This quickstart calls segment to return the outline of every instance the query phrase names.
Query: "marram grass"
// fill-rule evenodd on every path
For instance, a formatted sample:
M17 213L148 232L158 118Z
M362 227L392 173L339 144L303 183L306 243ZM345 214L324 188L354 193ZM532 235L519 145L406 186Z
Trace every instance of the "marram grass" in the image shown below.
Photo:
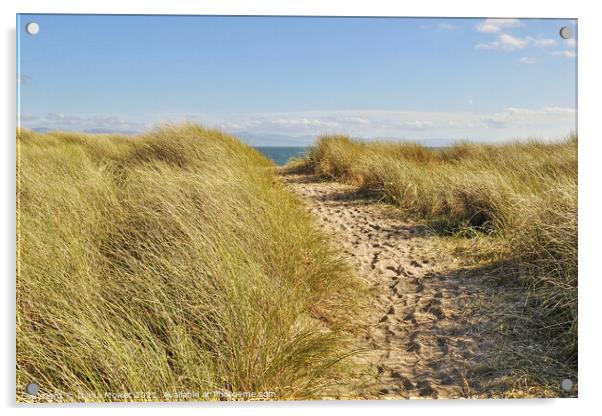
M291 170L307 171L348 183L378 194L407 213L430 223L435 231L460 237L455 243L460 247L466 236L485 243L481 249L475 244L468 246L478 252L469 254L487 258L506 267L501 274L517 279L526 290L541 330L547 333L547 337L558 340L557 358L576 370L577 360L577 136L550 143L535 141L497 145L462 143L443 149L431 149L412 143L366 142L343 136L323 136L305 158L296 160L287 167Z
M30 400L23 392L27 383L36 381L45 400L168 400L168 392L273 392L275 399L321 397L329 386L346 375L340 360L350 353L346 338L359 285L345 265L330 249L327 241L295 199L276 181L270 162L251 148L220 132L189 125L167 127L136 137L66 133L39 134L22 130L18 132L17 401ZM141 392L139 396L119 395L125 392Z

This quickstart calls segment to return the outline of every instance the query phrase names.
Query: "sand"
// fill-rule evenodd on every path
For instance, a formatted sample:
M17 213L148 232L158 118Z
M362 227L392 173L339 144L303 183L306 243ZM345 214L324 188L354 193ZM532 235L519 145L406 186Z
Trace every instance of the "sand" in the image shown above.
M310 175L286 174L281 177L287 187L301 197L320 224L332 237L333 244L340 250L359 276L372 289L365 316L361 317L361 332L357 338L357 349L362 351L353 356L362 369L356 376L352 385L340 390L340 397L359 398L444 398L479 397L485 387L469 374L495 347L493 340L480 335L485 326L473 307L482 298L491 298L492 289L485 277L468 277L463 273L452 273L448 270L459 269L452 258L433 258L432 239L424 226L403 219L399 210L360 193L352 186L320 180Z

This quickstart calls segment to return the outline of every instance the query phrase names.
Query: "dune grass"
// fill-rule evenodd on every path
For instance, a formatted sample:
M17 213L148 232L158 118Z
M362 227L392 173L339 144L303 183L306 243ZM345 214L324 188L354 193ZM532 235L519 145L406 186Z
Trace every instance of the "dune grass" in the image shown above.
M271 162L231 136L187 124L179 127L167 127L136 137L59 133L39 134L29 131L18 131L17 400L31 400L21 393L28 382L36 381L45 395L73 393L74 397L58 396L57 400L170 400L163 392L275 392L275 399L320 397L331 383L346 375L341 360L350 352L346 337L360 287L348 268L330 249L327 241L295 199L275 180ZM127 392L147 392L147 396L108 396Z
M465 142L443 149L430 149L413 143L365 142L344 136L323 136L303 160L293 161L287 168L299 171L304 170L355 185L364 190L377 193L409 214L430 224L436 233L453 236L457 247L470 247L463 254L505 266L502 275L520 281L538 315L537 322L548 337L559 340L558 357L576 370L577 362L577 137L571 137L555 143L531 142L490 145ZM467 241L481 243L465 245Z

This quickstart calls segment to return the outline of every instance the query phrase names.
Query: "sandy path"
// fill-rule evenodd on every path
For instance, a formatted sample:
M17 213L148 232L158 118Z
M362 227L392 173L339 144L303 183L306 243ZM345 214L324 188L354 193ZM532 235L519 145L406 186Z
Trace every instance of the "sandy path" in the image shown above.
M309 210L317 216L321 225L333 236L333 243L340 248L374 293L357 347L368 351L355 358L364 364L362 373L357 375L357 384L341 395L370 398L439 398L479 396L483 387L468 374L474 363L493 346L479 336L480 324L471 307L490 289L482 279L446 272L454 267L452 259L433 261L431 246L432 242L423 227L400 219L400 211L357 193L353 187L333 182L322 182L312 176L287 174L281 177L286 186L305 200Z

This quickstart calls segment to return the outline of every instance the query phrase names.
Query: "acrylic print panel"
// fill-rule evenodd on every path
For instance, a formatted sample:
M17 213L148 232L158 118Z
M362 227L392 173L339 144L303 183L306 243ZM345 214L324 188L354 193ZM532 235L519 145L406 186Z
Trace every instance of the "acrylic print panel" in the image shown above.
M18 402L206 401L235 400L571 397L577 396L577 230L576 21L567 19L497 19L57 15L18 15L18 232L16 396Z

